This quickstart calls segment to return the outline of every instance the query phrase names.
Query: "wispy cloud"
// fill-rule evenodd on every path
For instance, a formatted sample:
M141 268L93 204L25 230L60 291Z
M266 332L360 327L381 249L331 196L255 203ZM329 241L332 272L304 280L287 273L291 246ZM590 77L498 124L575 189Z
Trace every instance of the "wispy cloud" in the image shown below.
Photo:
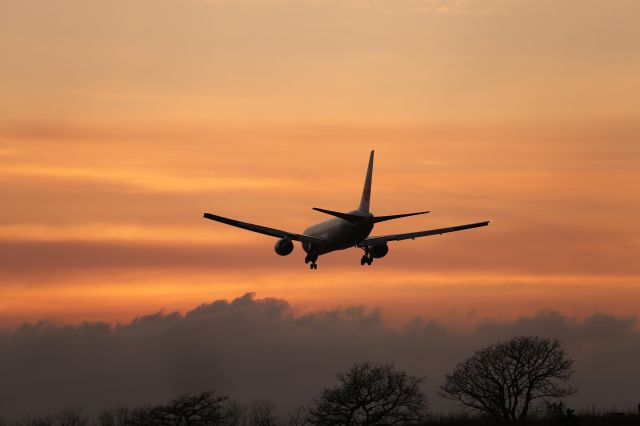
M282 178L262 178L258 179L249 177L229 176L185 176L162 174L151 171L147 172L117 169L108 169L73 167L62 167L32 164L23 164L19 165L5 165L0 170L0 176L28 176L46 178L71 178L93 180L118 184L133 191L184 192L197 191L227 191L237 189L251 189L256 190L268 188L285 188L291 185L292 181Z
M310 6L325 6L340 7L344 9L376 9L391 12L415 12L449 14L492 13L497 13L505 10L499 7L504 4L504 0L302 0L302 2L295 0L189 0L201 3L206 3L214 5L253 4L262 5L274 5L283 6L304 4Z

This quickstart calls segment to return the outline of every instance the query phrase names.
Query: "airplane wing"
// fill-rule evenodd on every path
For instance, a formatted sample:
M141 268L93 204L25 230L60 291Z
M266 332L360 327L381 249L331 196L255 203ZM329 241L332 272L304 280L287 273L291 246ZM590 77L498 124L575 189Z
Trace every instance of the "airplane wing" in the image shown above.
M386 243L390 241L399 241L409 239L413 239L426 236L443 234L446 233L459 231L473 228L486 226L492 221L485 221L476 223L436 229L409 233L378 236L370 237L358 243L357 247L363 247L377 245Z
M325 241L321 239L301 234L290 233L285 231L253 224L232 219L205 212L203 216L205 218L240 228L259 233L279 238L282 238L304 242L315 243L324 243Z

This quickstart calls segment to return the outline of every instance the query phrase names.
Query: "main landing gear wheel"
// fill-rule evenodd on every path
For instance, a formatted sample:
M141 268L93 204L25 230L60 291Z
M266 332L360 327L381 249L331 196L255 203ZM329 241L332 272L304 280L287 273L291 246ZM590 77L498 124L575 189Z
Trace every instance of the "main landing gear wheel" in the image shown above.
M366 255L363 255L360 262L363 267L366 262L367 265L371 265L373 260L373 258L364 254Z
M316 265L317 256L311 256L307 255L305 258L305 262L306 264L310 263L310 269L317 269L317 263Z

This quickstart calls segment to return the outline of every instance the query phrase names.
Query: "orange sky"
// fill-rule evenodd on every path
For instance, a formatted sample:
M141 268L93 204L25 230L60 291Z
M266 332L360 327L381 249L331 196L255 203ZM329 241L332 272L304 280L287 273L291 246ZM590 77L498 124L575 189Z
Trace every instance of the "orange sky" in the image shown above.
M640 315L640 194L640 56L638 52L640 4L631 0L610 2L381 0L377 1L209 0L60 1L8 0L0 5L0 195L0 328L46 317L64 321L98 320L121 321L159 309L184 309L222 297L236 297L248 291L289 300L299 311L356 304L379 307L390 322L399 323L418 315L464 325L482 318L508 318L550 309L582 317L595 311L626 315ZM430 215L380 224L373 233L394 233L492 219L490 228L391 244L390 254L367 269L359 266L360 251L350 250L321 257L317 272L306 268L300 248L284 259L273 253L274 239L202 220L203 210L296 232L325 217L310 207L347 210L357 206L369 150L377 151L371 210L380 215L431 209Z

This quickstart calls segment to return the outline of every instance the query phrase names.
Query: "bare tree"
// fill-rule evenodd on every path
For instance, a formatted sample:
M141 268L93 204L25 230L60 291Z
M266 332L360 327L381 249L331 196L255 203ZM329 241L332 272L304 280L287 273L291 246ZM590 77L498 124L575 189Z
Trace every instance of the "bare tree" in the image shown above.
M55 422L57 426L86 426L89 421L88 417L83 415L81 409L77 408L67 408L59 412L55 417Z
M269 400L257 400L248 405L242 404L236 401L231 401L226 404L225 411L225 419L223 424L226 426L273 426L278 424L275 414L275 404Z
M21 419L16 422L16 426L54 426L54 419L50 416L39 416L33 417L29 416Z
M126 426L130 423L130 419L132 415L131 411L127 406L108 409L106 409L99 413L98 418L98 424L101 426Z
M208 426L221 425L225 419L225 412L223 404L228 398L225 396L217 396L211 391L207 391L197 394L183 394L173 399L166 404L143 409L134 410L128 422L132 426L152 426L156 425L169 426Z
M304 406L300 406L292 410L287 413L287 419L285 423L286 426L304 426L308 425L308 419L309 415L308 408Z
M230 401L226 404L225 413L225 426L247 426L247 411L248 411L246 406L236 401Z
M367 362L362 364L357 364L344 374L337 374L338 383L335 387L324 390L309 412L309 423L316 425L394 425L415 423L422 419L426 409L426 398L420 388L423 379L411 376L404 372L395 370L392 364L379 365Z
M505 420L525 419L529 413L533 402L540 399L547 400L560 398L576 392L567 383L573 372L572 368L573 360L567 357L558 340L554 340L531 336L520 336L507 341L492 345L476 352L469 358L456 366L453 372L445 376L445 383L441 387L440 395L475 410L489 414L496 419Z
M275 410L275 404L268 400L258 400L253 402L250 408L249 413L249 418L251 426L275 426L277 422L274 412Z
M216 396L210 391L206 391L199 394L183 394L172 400L164 407L163 411L166 419L173 425L211 425L218 424L222 421L223 417L222 403L228 399L226 396Z
M82 414L82 409L78 408L66 408L54 415L38 416L31 416L25 417L14 422L15 426L87 426L89 422L89 418ZM0 426L3 424L1 421Z
M100 426L116 426L116 422L115 415L113 411L114 410L105 409L98 414L98 419L97 424Z

